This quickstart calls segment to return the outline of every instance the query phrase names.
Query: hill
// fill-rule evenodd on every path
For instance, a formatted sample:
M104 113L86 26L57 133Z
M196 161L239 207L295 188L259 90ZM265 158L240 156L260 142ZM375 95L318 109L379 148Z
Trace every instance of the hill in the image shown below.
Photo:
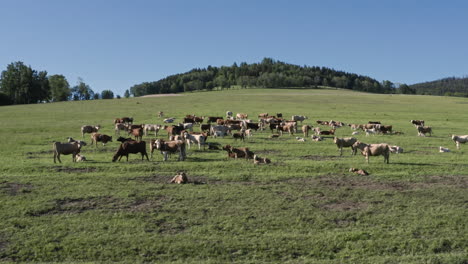
M176 93L203 90L213 90L217 88L223 89L235 86L239 86L243 88L295 88L299 87L310 88L316 88L319 86L327 86L376 93L394 93L393 87L387 87L376 80L366 76L334 70L330 68L314 66L314 67L294 65L274 60L270 58L264 58L261 63L248 64L244 62L239 65L235 63L231 66L197 68L185 73L172 75L160 80L152 82L146 82L132 86L129 91L135 96L141 96L149 94L170 93Z
M455 96L468 97L468 77L461 78L453 77L445 78L433 81L414 84L409 86L417 94L436 95Z

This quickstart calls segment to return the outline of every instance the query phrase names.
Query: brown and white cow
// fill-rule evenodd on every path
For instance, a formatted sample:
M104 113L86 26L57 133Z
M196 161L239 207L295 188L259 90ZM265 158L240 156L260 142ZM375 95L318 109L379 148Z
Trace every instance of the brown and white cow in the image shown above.
M384 158L384 164L386 161L387 165L389 162L390 150L389 145L385 143L377 144L366 144L359 141L357 141L357 142L353 144L353 147L361 150L362 156L363 154L366 158L367 163L369 163L369 157L372 156L378 156L382 155Z
M334 142L337 146L338 147L340 152L340 157L342 154L343 148L351 147L352 151L352 155L356 153L354 149L353 144L357 142L357 139L353 137L343 138L334 137Z
M466 144L464 143L468 142L468 135L464 135L458 136L456 135L452 135L452 139L456 144L457 149L460 149L460 144Z

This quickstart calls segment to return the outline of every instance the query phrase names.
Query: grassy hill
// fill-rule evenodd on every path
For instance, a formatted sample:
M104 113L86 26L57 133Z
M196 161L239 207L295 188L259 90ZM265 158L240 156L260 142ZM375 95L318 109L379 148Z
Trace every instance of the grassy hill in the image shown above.
M0 260L32 262L99 262L110 261L123 262L218 263L231 262L254 263L467 263L468 243L466 219L468 165L466 145L456 150L450 134L467 134L467 99L450 97L369 94L343 90L311 90L251 89L210 92L186 93L181 96L69 102L1 107L0 176ZM387 143L404 147L404 153L391 155L389 164L383 164L383 157L372 157L367 165L363 156L352 156L347 148L341 158L331 137L322 142L298 142L288 135L275 139L269 139L270 131L256 132L253 138L243 143L229 138L207 140L222 145L247 146L254 152L273 161L271 165L255 166L251 161L227 159L225 151L190 149L186 161L179 163L173 155L168 162L162 162L162 155L156 152L150 162L141 160L139 155L131 155L129 161L110 162L119 144L113 142L104 147L85 146L81 151L90 161L83 163L71 163L71 156L62 156L63 164L53 164L52 141L66 141L66 137L81 138L80 127L86 124L101 124L103 133L113 136L113 121L115 117L132 116L136 123L163 123L156 115L159 110L180 120L187 114L223 116L227 110L246 113L255 120L258 113L282 114L287 117L296 114L309 116L304 124L316 125L315 120L335 120L347 123L365 123L378 120L405 134L399 135L356 136L365 143ZM409 123L410 119L424 119L434 132L433 137L418 137L415 128ZM177 171L185 170L191 180L202 184L172 185L167 183ZM370 172L371 176L358 176L347 172L350 167L361 168ZM352 131L348 126L337 129L338 137L350 136ZM438 153L438 146L450 147L451 153Z

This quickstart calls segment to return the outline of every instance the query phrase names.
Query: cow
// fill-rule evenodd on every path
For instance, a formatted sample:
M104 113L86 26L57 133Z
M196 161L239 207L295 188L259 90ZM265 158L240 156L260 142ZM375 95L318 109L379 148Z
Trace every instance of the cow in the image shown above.
M323 138L319 136L315 135L311 135L311 139L314 141L318 142L319 141L323 141Z
M282 118L283 116L283 114L281 113L277 113L276 116L278 118Z
M245 133L243 130L239 133L233 133L233 135L232 135L234 139L235 140L240 139L241 141L245 141Z
M290 136L291 135L294 135L295 129L294 125L290 124L288 125L278 125L276 126L277 130L277 131L281 136L283 133L284 132L288 132Z
M115 133L116 135L120 135L120 131L124 131L128 132L128 128L127 124L121 123L116 123L115 126Z
M227 119L232 117L233 115L232 111L226 111L226 117Z
M364 129L364 131L366 134L366 136L369 136L370 134L375 135L376 133L376 129L374 128L370 129Z
M247 148L235 148L229 145L225 145L222 149L228 152L228 157L232 157L236 159L238 158L253 159L254 155L254 153Z
M205 142L207 138L207 135L205 134L199 134L193 135L195 134L190 134L186 131L182 133L182 138L185 139L185 140L189 150L190 149L191 143L198 144L198 149L201 150L201 145L203 145L203 149L205 150Z
M201 124L200 129L202 132L208 131L209 133L211 126L211 124Z
M381 122L379 121L368 121L368 124L381 124Z
M396 153L398 154L403 153L403 148L402 148L398 146L390 146L389 149L390 147L390 152L392 153Z
M252 129L248 129L246 130L245 131L245 135L247 138L251 138L253 135Z
M369 157L372 156L377 156L382 155L384 158L384 164L386 161L387 165L389 162L390 150L389 145L385 143L377 144L366 144L359 141L358 141L353 144L354 149L360 149L362 154L366 157L366 160L368 164L369 162Z
M167 131L168 135L168 137L172 135L180 135L183 130L184 130L183 126L179 125L171 125L173 126L169 126L164 129Z
M392 133L392 125L381 125L380 128L379 126L377 131L379 131L379 132L384 134L391 133Z
M237 113L236 115L236 119L240 119L241 120L249 118L248 117L248 115L243 113Z
M353 144L356 143L357 139L353 137L343 138L334 137L334 142L337 146L340 152L340 156L342 156L342 154L343 148L347 147L351 147L352 151L352 154L356 154Z
M114 124L121 123L125 123L129 124L133 123L133 118L131 117L125 117L121 118L117 118L114 120Z
M87 161L86 157L83 155L77 154L76 157L76 162L82 162Z
M451 151L447 148L440 146L439 148L439 152L442 153L450 152Z
M162 139L159 139L155 140L151 140L151 155L152 157L153 150L156 149L160 150L160 151L163 156L163 161L167 161L168 157L168 154L171 154L179 152L179 156L178 160L181 161L185 160L186 156L186 148L185 143L181 140L169 141L165 141Z
M304 137L308 137L309 133L309 131L313 128L309 125L303 125L302 128L303 133Z
M291 118L291 120L296 121L300 121L302 125L302 123L303 121L309 118L307 116L297 115L293 115Z
M158 113L158 117L161 118L164 116L164 112L163 111L159 111Z
M55 164L57 159L60 163L62 163L60 157L61 154L66 155L72 154L72 161L76 163L76 156L80 153L81 147L86 145L87 144L83 141L75 141L74 140L70 138L69 137L69 141L71 140L70 139L74 141L70 142L64 143L58 142L54 142L53 144L54 162Z
M185 173L186 172L178 172L178 174L174 176L170 182L169 183L183 184L188 183L188 179Z
M84 134L86 133L90 133L90 134L94 132L98 132L101 127L100 125L94 126L89 125L85 125L81 127L82 138L83 137L84 139Z
M425 121L423 120L412 120L410 121L415 127L419 126L423 126L425 125Z
M258 165L261 164L267 164L271 163L271 160L267 158L262 158L256 155L255 154L253 158L254 164Z
M432 127L428 126L417 126L418 136L425 136L428 132L431 137L432 135Z
M195 116L193 120L194 120L195 123L199 124L203 123L203 122L205 118L203 117L199 117Z
M268 117L268 113L262 113L257 116L260 118L267 118Z
M305 142L306 140L303 138L299 137L295 137L297 141L301 142Z
M452 135L452 139L456 144L457 149L460 149L460 144L466 144L464 143L468 142L468 135L463 135L459 136L455 135Z
M195 123L195 122L194 118L185 117L185 119L184 117L182 123L193 123L191 124Z
M349 172L352 172L362 176L368 176L369 174L368 172L362 169L351 168L350 167Z
M148 136L148 131L154 131L156 138L158 135L159 130L163 127L161 125L155 124L145 124L143 128L144 131L144 135L147 136Z
M132 154L141 153L142 159L142 161L146 155L146 157L149 162L149 159L146 150L146 142L144 141L136 141L130 140L132 141L125 141L121 144L116 152L113 157L112 162L116 162L118 158L119 162L123 156L126 156L128 162L128 158L129 154Z
M357 124L348 124L352 130L358 130L359 129L361 125Z
M107 143L110 142L112 142L112 136L109 136L107 135L94 132L94 133L91 134L91 145L95 144L96 148L98 144L96 143L101 142L102 142L103 146Z
M134 128L129 131L129 134L133 135L137 141L142 140L143 134L143 130L140 126L139 128Z
M179 124L179 126L182 125L184 130L194 131L193 130L193 124L195 123L182 123L184 124Z
M319 135L334 135L335 131L335 129L332 129L328 131L319 131Z
M133 141L137 142L131 138L124 138L120 136L116 141L118 141L122 143L126 142L127 141Z
M209 124L213 122L217 122L218 118L219 119L223 120L223 117L209 116L208 119L207 123Z
M175 118L167 118L162 121L165 123L173 123L175 120Z
M221 136L223 138L229 132L229 128L225 126L219 125L215 126L212 126L210 132L211 130L211 135L215 138L219 136Z

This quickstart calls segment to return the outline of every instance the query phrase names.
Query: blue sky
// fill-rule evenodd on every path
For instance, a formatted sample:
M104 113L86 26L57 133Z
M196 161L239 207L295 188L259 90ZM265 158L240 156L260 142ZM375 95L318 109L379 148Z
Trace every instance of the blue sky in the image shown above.
M147 81L155 81L170 75L208 66L231 65L235 62L259 63L265 56L296 65L323 66L369 76L376 79L409 84L454 76L468 76L468 1L417 1L413 0L345 1L256 1L252 0L226 1L219 0L179 1L175 0L159 1L142 0L126 1L86 0L74 1L52 0L1 0L0 5L0 70L4 70L10 62L21 61L37 70L46 70L50 74L63 74L71 85L76 85L79 76L96 92L109 89L120 95L132 85Z

